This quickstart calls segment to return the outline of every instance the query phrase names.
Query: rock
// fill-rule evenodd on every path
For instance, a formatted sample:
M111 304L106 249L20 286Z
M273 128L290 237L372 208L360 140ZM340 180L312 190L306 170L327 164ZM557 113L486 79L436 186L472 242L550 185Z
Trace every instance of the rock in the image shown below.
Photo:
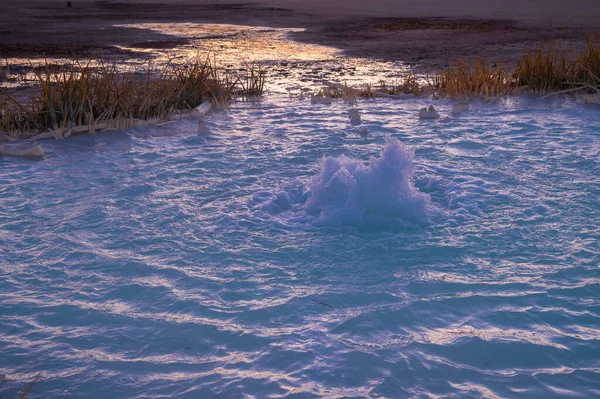
M197 134L203 136L211 134L211 132L209 128L204 120L200 120L198 123Z
M0 156L7 156L30 157L43 157L44 155L43 149L40 144L36 143L26 142L24 143L6 143L0 144Z
M213 106L211 102L209 101L204 101L198 106L192 110L191 115L192 117L199 118L206 115L212 108Z
M364 136L368 135L369 131L367 127L368 126L360 126L358 130L359 134L363 136Z
M471 110L470 109L470 107L468 103L466 102L461 102L458 104L454 104L452 107L452 111L451 109L452 114L457 115L463 112Z
M361 118L359 112L359 110L355 108L351 108L350 110L349 108L348 114L350 122L353 125L358 125L362 123Z
M579 104L600 104L600 94L583 94L576 96L576 102Z
M318 104L330 105L332 102L332 98L329 96L324 96L321 94L316 94L318 95L311 96L311 104L315 105Z
M419 118L422 119L436 119L440 117L439 113L437 112L433 106L429 106L428 108L426 107L422 108L419 112Z

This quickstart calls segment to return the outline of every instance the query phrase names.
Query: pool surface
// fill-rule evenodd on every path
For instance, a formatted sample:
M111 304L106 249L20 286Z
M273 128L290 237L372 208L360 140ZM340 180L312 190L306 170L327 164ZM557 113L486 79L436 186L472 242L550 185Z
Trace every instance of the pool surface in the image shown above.
M17 398L38 373L42 373L28 398L308 398L319 397L512 398L599 397L600 389L600 110L565 100L512 99L494 103L473 102L471 111L441 121L419 121L417 109L430 103L422 99L359 101L366 136L348 123L348 106L338 100L328 107L275 94L258 103L235 103L229 110L211 113L206 122L211 133L197 134L198 121L182 120L171 124L42 143L47 157L39 161L0 157L0 373L7 377L0 385L0 397ZM445 118L453 104L439 100L435 105Z

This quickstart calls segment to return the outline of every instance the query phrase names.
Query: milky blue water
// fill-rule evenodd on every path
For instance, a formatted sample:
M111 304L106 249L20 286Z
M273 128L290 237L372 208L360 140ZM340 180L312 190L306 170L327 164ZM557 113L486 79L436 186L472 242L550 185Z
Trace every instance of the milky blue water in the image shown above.
M240 103L206 118L211 134L197 134L197 121L183 120L169 125L44 142L44 160L0 158L0 355L0 397L17 398L39 372L40 378L27 398L235 398L320 397L510 398L599 397L600 389L600 109L567 102L518 99L496 103L472 103L472 111L445 121L418 121L417 114L425 100L360 102L359 107L369 134L364 136L347 122L347 105L337 102L328 106L274 96L260 103ZM441 115L448 115L451 103L437 102Z

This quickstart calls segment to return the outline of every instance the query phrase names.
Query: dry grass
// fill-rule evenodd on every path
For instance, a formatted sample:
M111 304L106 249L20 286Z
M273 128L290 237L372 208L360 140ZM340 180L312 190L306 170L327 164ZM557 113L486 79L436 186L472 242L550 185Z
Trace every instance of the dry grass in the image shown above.
M20 397L20 399L24 399L28 394L31 390L39 378L40 376L40 374L38 374L26 389Z
M576 53L576 61L574 71L574 82L586 82L593 85L598 85L598 76L600 76L600 37L596 37L596 33L590 32L587 36L586 46L581 54Z
M59 139L81 131L94 132L99 125L121 128L129 127L140 121L159 121L168 119L173 113L191 109L208 100L222 106L235 96L244 99L261 96L265 89L266 71L256 64L246 64L242 75L225 74L218 69L214 58L196 59L183 63L171 61L162 66L156 66L149 62L125 71L118 64L102 62L72 63L59 65L46 63L43 67L31 66L27 74L35 76L36 90L29 102L21 102L0 87L0 133L10 137L31 137L41 132L51 132ZM496 65L480 59L472 63L461 60L427 78L427 84L421 84L413 73L392 81L382 81L375 85L350 86L331 83L313 95L324 99L341 98L354 105L359 98L430 94L454 98L479 98L486 99L509 94L517 87L525 86L537 93L554 93L577 92L597 93L600 89L600 38L589 32L584 48L579 51L573 50L573 55L553 45L541 46L519 58L514 73L510 73L501 63ZM0 70L0 80L6 79L13 66L6 63Z
M43 68L33 68L36 78L36 95L27 103L21 103L0 88L0 131L11 137L27 137L46 130L54 131L57 138L69 137L78 127L87 126L92 133L99 123L109 121L119 127L132 126L134 121L165 120L175 112L192 109L205 101L210 101L217 105L223 105L234 96L254 97L263 95L265 80L265 70L255 65L246 65L246 76L234 76L221 73L218 69L215 60L196 58L184 63L169 61L166 65L158 67L148 62L124 72L116 63L96 62L66 64L57 68L48 64Z
M419 95L423 93L424 89L423 85L419 83L415 74L410 72L403 78L401 78L388 82L381 80L377 90L380 94L381 93L394 96L406 94L410 94Z
M520 86L527 86L536 93L544 93L561 90L566 86L573 76L574 68L572 60L569 59L565 51L561 51L551 44L546 49L541 46L535 50L520 57L517 61L517 68L515 74L516 80Z
M37 374L32 381L19 397L19 399L25 399L39 378L41 374ZM6 376L4 375L0 375L0 383L4 382L5 379L6 381Z
M433 92L441 96L456 98L479 98L488 99L500 95L506 95L511 93L514 88L514 82L507 71L502 64L493 65L484 60L480 59L475 61L473 66L466 60L459 60L453 65L444 70L438 72L432 77L428 77L428 85Z
M577 92L598 93L600 88L600 40L594 33L587 33L585 46L580 52L573 50L573 56L552 44L546 47L542 46L518 58L515 72L510 71L501 63L493 64L483 59L478 59L473 62L463 59L457 61L448 67L426 78L426 84L420 84L414 74L409 74L403 78L392 82L380 82L378 86L366 85L350 87L346 85L330 85L316 94L336 98L372 98L380 96L400 96L404 94L434 94L438 96L460 99L474 98L487 99L511 94L517 88L525 87L536 93L556 93Z
M354 86L351 86L346 83L343 85L332 83L313 94L315 96L343 99L350 104L356 104L357 98L366 98L402 96L408 94L419 95L423 93L424 88L417 80L416 76L411 72L404 77L388 81L381 80L377 85L366 84Z
M427 77L425 84L420 83L414 74L410 73L403 77L392 81L380 81L378 85L365 84L360 86L337 85L331 84L319 91L316 95L334 98L354 99L359 98L391 97L401 97L408 94L418 95L434 93L439 96L458 98L469 98L474 97L488 99L500 95L510 94L515 87L515 82L502 64L492 65L483 60L477 60L472 67L467 60L459 60L453 65L444 70L438 72L431 77Z
M266 81L266 70L256 63L245 63L245 75L240 77L238 81L240 86L234 90L234 94L246 98L254 98L261 97L264 93Z
M569 57L569 52L556 48L552 43L546 47L540 46L532 52L523 55L517 62L517 67L514 77L517 84L529 86L535 93L547 93L583 90L592 87L598 87L598 80L596 76L600 76L600 40L593 32L587 34L585 48L580 53L573 48L573 56Z
M325 87L313 94L313 96L319 96L325 98L342 99L351 105L357 105L357 97L372 97L370 94L370 87L357 87L349 86L346 81L343 85L330 83Z

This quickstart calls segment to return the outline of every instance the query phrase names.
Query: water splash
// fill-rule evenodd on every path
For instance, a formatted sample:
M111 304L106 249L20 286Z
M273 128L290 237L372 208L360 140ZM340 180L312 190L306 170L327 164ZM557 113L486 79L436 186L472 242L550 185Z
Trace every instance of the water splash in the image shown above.
M309 182L308 187L311 194L305 205L307 212L316 216L318 225L334 225L357 224L394 225L421 222L426 219L429 197L415 188L411 181L413 170L412 162L413 152L395 138L387 137L385 146L379 158L372 157L366 166L362 161L344 156L321 158L321 172Z
M338 157L324 156L320 161L320 172L306 182L296 179L288 183L275 192L262 191L254 195L252 201L260 211L279 218L293 217L297 221L301 213L310 218L308 223L318 226L336 226L349 225L361 227L399 227L423 223L426 219L431 200L428 195L419 191L412 183L413 166L412 164L413 152L395 138L387 137L385 145L379 157L373 157L365 164L364 160L350 158L344 155Z

